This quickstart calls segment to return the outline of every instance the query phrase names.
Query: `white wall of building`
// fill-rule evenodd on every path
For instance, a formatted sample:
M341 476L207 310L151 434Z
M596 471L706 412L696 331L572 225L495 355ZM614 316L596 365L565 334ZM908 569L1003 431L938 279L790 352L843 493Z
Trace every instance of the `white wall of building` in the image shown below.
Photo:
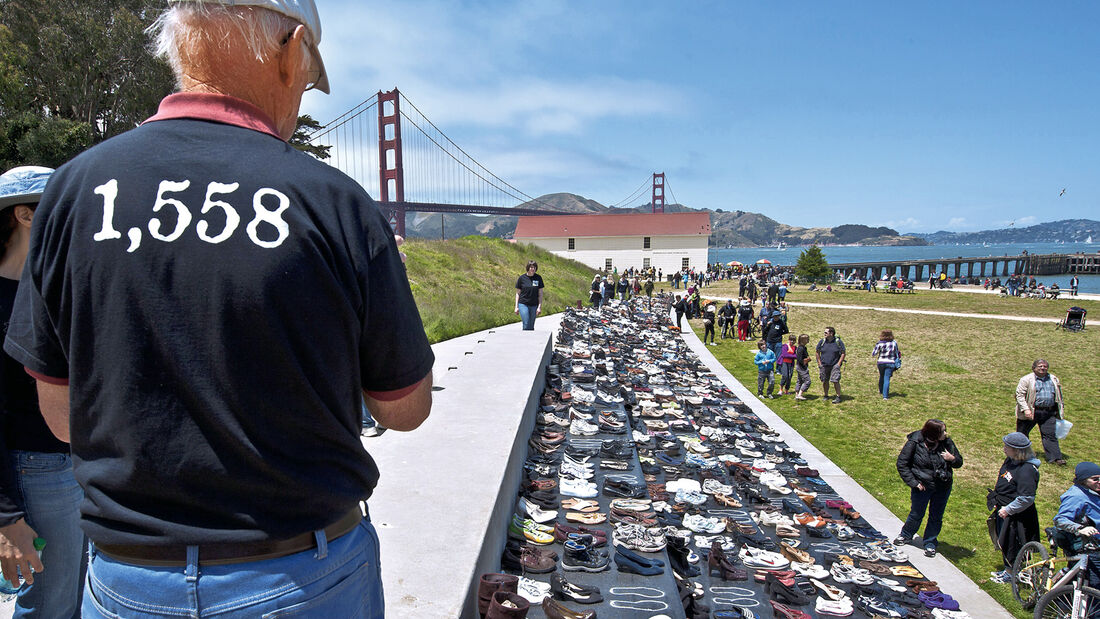
M706 266L708 259L708 237L699 235L671 236L650 236L650 249L645 249L643 236L611 237L574 237L574 249L568 249L568 237L538 238L518 238L516 242L531 243L556 255L575 260L598 270L605 268L607 259L611 259L611 266L621 271L630 267L643 268L647 258L651 267L663 270L664 274L674 273L682 268L684 258L688 259L689 266L701 269Z

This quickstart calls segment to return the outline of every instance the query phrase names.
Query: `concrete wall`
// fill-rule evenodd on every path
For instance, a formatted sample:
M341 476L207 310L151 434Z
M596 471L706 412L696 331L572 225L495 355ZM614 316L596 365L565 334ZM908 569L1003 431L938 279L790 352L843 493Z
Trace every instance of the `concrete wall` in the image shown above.
M707 263L709 237L698 235L672 236L651 236L650 249L644 249L643 236L599 237L574 237L574 250L568 250L568 238L563 237L541 238L518 238L519 242L531 243L556 255L576 260L595 269L604 269L608 258L612 259L612 267L621 270L630 267L642 268L647 257L650 261L650 266L661 269L666 273L673 273L681 268L683 258L689 258L689 265L698 269L704 268Z

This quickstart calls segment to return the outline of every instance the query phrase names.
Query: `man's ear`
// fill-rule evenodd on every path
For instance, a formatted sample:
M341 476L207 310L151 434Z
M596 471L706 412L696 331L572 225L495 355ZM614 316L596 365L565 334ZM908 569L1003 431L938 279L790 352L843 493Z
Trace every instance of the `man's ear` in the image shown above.
M282 84L287 87L293 86L295 80L305 64L302 57L309 52L306 47L306 29L304 25L298 25L288 38L279 54L279 77Z

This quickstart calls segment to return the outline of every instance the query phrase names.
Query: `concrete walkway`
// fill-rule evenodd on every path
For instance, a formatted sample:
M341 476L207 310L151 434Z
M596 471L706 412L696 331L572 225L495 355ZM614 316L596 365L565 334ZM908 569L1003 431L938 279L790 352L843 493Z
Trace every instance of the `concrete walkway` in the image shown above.
M775 413L735 378L711 353L708 347L702 343L692 329L684 329L683 340L721 380L770 427L778 432L791 449L801 452L809 467L819 470L821 476L873 526L885 535L892 536L900 531L903 523L869 493ZM928 558L917 547L906 547L911 563L928 578L939 583L944 590L958 601L961 608L976 619L1009 619L1014 617L944 557ZM828 306L848 308L853 306Z
M1061 323L1060 319L1040 317L982 314L954 312L892 308L854 305L796 302L787 301L787 305L796 306L839 309L851 309L929 315L952 317L990 319L1014 321L1048 323L1052 324Z

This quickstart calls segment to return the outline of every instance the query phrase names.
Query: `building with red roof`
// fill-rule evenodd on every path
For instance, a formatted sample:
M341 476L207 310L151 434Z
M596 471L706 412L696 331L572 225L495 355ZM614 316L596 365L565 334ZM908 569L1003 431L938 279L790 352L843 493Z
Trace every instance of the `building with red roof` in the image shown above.
M704 268L708 260L708 244L711 230L709 212L686 212L682 213L644 213L526 216L519 218L514 237L518 242L532 243L557 255L576 260L596 269L621 271L631 267L662 269L666 275L688 267Z

